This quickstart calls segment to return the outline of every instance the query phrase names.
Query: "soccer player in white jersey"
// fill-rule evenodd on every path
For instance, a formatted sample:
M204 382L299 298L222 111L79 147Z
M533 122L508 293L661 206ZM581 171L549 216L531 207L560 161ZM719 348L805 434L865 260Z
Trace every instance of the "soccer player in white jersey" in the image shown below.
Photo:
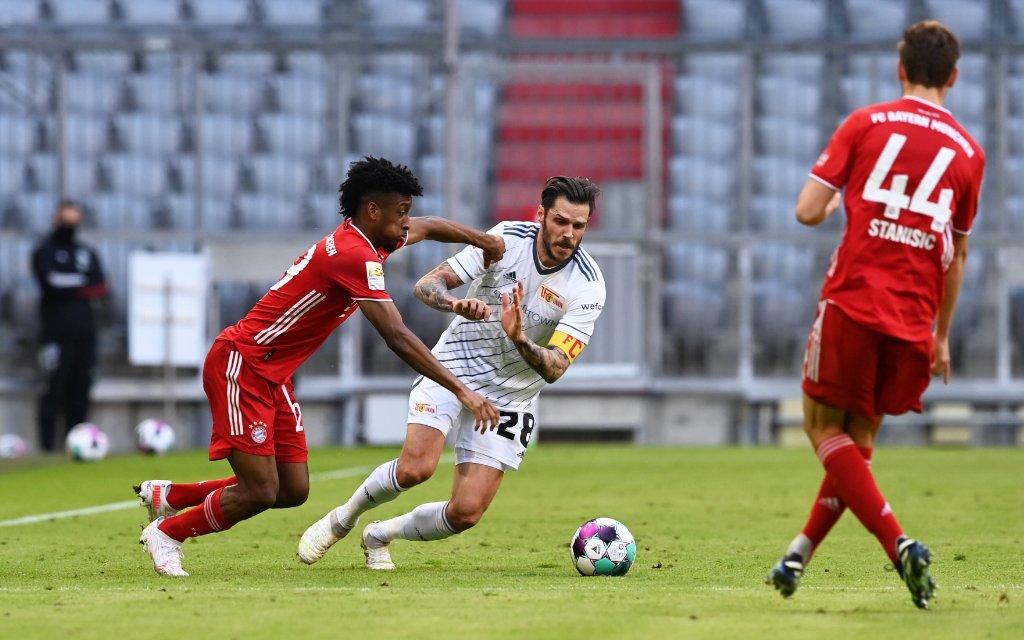
M423 504L396 518L371 523L362 531L362 546L370 569L395 569L388 547L393 540L433 541L449 537L476 526L496 494L506 471L518 469L537 424L532 410L542 388L560 378L589 341L605 300L605 284L599 267L580 245L600 190L586 178L556 176L545 182L537 212L538 222L502 222L489 232L503 236L507 250L502 260L486 268L481 251L470 245L426 275L415 286L415 295L432 308L457 314L432 351L438 360L470 388L482 394L500 410L501 421L497 428L475 428L472 417L448 390L430 380L418 378L410 395L407 434L400 456L377 467L347 501L310 526L300 539L298 556L309 565L319 560L334 543L348 535L364 512L398 497L400 493L429 479L435 471L449 431L456 429L456 470L450 500ZM467 296L459 300L448 292L469 282Z

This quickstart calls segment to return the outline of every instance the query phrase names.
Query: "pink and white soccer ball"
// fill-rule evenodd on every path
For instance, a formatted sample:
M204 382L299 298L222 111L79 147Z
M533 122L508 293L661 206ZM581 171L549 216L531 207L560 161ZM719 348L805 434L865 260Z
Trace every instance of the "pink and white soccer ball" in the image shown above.
M28 446L24 439L16 434L2 434L0 437L0 458L19 458L28 454Z
M110 445L107 435L96 424L85 422L74 426L67 435L65 443L66 452L74 461L93 462L101 460L109 453Z
M155 419L145 419L138 424L135 429L135 437L138 450L144 453L152 455L158 455L166 453L174 447L176 440L176 435L172 426L163 420Z

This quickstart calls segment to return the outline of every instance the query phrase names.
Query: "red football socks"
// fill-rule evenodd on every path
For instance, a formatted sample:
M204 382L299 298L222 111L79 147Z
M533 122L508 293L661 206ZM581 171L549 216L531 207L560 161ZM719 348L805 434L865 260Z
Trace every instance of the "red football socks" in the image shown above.
M186 484L172 483L170 489L164 499L168 505L175 509L180 510L200 504L209 494L221 488L238 483L236 477L232 476L228 478L202 481L195 483Z
M896 542L903 532L889 505L879 490L867 462L850 437L844 433L820 441L816 449L829 478L835 496L845 503L867 529L876 536L893 563L897 564Z
M221 495L223 491L222 487L207 495L202 505L165 519L159 526L160 530L173 539L182 542L188 538L200 536L214 532L226 530L234 524L225 518L220 502Z
M811 541L815 550L825 538L831 529L838 521L846 508L845 504L838 496L832 485L832 478L826 473L802 533ZM873 451L871 447L858 447L858 451L870 467ZM804 558L805 563L811 558Z

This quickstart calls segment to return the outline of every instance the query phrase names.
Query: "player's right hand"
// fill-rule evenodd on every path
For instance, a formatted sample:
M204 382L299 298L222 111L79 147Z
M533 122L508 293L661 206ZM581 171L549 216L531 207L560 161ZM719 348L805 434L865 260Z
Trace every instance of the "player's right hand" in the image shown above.
M482 300L474 298L466 298L455 301L452 307L452 311L458 315L470 320L485 320L491 317L491 310L489 305Z
M506 249L503 236L491 234L483 234L484 240L480 242L478 246L482 249L485 269L498 262L502 259Z
M458 395L459 402L475 415L475 420L474 429L483 432L496 429L500 419L499 411L483 396L466 388Z

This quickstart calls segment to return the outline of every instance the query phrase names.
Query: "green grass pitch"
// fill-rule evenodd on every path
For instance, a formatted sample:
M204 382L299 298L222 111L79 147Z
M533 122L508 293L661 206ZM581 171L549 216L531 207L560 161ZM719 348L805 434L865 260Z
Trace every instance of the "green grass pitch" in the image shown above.
M267 512L226 532L188 541L184 565L191 578L158 577L136 541L146 513L141 507L0 527L0 638L175 638L615 638L1024 638L1024 450L880 449L873 469L907 532L929 543L936 555L932 571L941 588L931 611L917 611L875 540L847 513L811 564L795 597L785 601L761 581L803 522L822 473L810 449L695 449L543 444L530 451L522 471L508 476L492 508L477 529L435 544L398 541L392 548L398 571L386 573L365 570L357 539L342 540L318 565L305 566L295 558L296 542L307 525L348 496L369 468L397 454L387 449L324 449L311 452L312 473L355 468L348 477L313 482L309 501L300 508ZM149 478L196 480L226 474L227 464L206 462L204 452L183 452L160 458L118 455L98 464L72 464L53 457L0 462L0 521L130 500L132 483ZM621 578L580 578L569 561L568 542L577 525L594 516L611 516L627 524L638 540L638 559L630 574ZM422 502L446 499L452 478L449 461L431 481L372 513L370 518L391 517Z

